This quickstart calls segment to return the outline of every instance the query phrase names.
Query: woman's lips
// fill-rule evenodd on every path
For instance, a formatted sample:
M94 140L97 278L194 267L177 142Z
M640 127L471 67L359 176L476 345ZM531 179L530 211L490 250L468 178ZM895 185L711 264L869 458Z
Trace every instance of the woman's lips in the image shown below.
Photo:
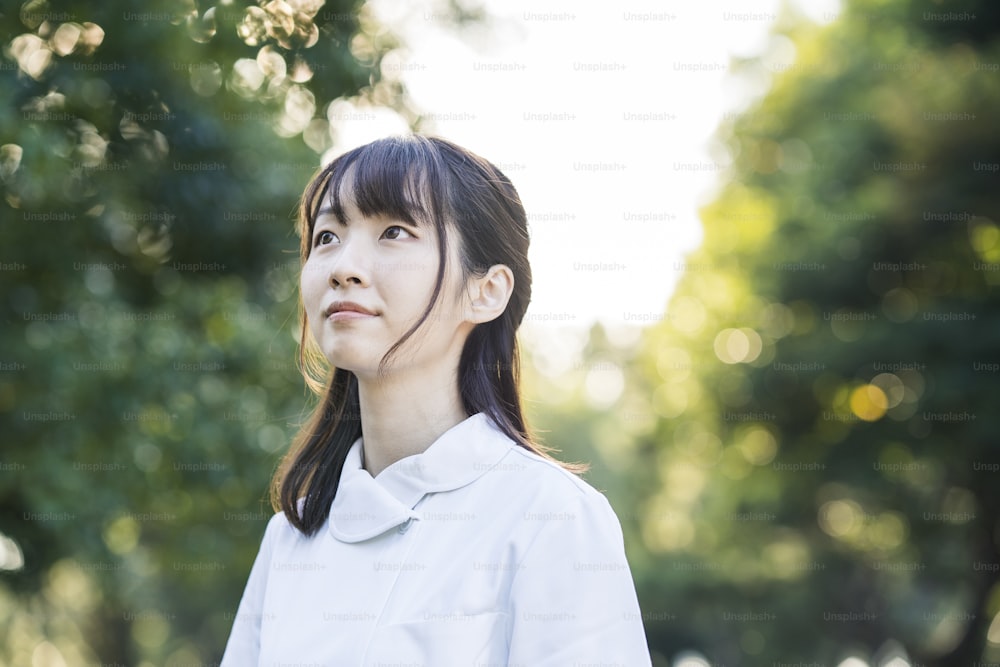
M350 321L375 317L375 315L351 310L340 310L332 313L328 316L327 320L334 322Z

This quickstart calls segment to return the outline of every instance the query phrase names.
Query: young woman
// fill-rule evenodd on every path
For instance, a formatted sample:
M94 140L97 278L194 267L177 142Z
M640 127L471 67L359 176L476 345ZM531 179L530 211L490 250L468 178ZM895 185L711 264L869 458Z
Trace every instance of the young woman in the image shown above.
M619 522L605 497L545 453L529 436L519 400L516 332L531 298L526 214L511 182L490 162L446 140L416 135L381 139L341 155L317 175L306 189L300 210L302 323L300 361L322 398L275 475L271 499L278 513L270 519L232 628L221 665L424 665L431 667L486 665L561 666L590 664L648 666L650 660Z

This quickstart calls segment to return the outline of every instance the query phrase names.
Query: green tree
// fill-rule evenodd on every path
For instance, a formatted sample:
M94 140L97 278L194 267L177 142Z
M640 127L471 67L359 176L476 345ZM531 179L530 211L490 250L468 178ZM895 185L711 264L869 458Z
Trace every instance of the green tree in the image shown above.
M916 664L945 666L998 660L1000 497L997 417L1000 257L1000 138L993 123L1000 104L1000 14L992 2L851 1L830 25L816 26L789 14L773 40L778 50L737 64L749 76L774 78L767 93L719 132L733 159L727 183L703 212L704 244L692 256L662 323L648 330L629 369L622 410L652 416L628 454L642 497L631 514L643 538L633 554L652 649L665 656L692 647L719 664L838 663L852 654L877 664L904 653ZM793 45L795 62L780 62Z
M396 42L356 1L274 0L264 3L27 1L0 9L0 180L0 320L0 655L0 664L40 664L59 653L68 664L196 664L218 660L269 510L264 498L269 477L303 411L303 385L295 367L297 246L292 224L297 198L334 138L339 118L329 104L342 98L407 108L400 85L380 78L380 59Z

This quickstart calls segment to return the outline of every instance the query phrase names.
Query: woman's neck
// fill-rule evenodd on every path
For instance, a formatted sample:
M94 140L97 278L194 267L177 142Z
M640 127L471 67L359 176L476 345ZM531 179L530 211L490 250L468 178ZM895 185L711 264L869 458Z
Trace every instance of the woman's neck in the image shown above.
M427 369L399 374L394 372L382 382L366 378L358 378L359 397L363 438L363 454L364 468L374 477L390 465L403 458L423 452L445 432L468 417L458 390L457 369L440 363L433 372Z

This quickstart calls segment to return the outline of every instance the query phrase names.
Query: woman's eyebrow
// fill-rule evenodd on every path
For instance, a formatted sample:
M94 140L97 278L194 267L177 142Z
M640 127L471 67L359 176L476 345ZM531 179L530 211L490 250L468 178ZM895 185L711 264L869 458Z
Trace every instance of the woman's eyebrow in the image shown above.
M342 221L340 219L336 214L335 210L329 206L324 206L317 211L315 216L316 220L325 215L332 216L334 220L346 226L347 222L346 220Z

